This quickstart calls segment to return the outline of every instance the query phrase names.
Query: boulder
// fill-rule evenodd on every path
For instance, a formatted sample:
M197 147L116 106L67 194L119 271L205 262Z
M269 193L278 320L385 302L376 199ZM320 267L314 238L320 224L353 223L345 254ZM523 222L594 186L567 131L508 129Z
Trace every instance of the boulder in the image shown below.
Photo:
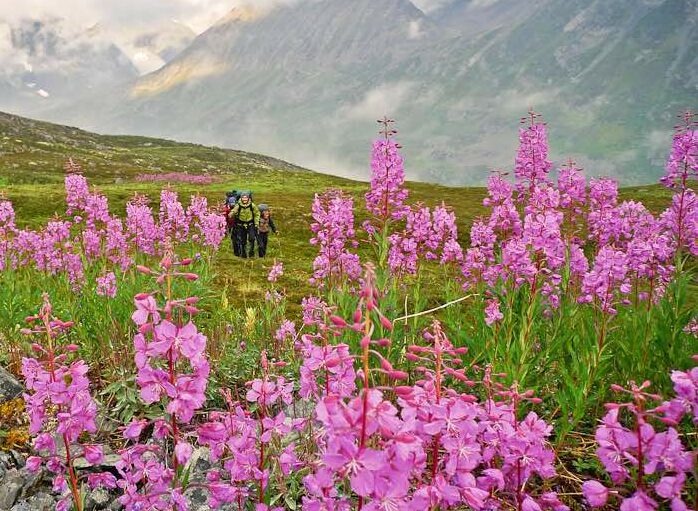
M7 371L4 368L0 367L0 403L2 403L15 398L21 395L24 389L22 385Z

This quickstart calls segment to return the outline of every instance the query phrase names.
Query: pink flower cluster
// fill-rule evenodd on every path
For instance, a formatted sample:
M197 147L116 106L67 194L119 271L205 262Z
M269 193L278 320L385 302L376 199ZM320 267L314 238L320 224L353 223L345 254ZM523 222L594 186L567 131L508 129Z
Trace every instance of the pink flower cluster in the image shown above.
M273 283L277 282L280 277L284 275L283 262L275 262L268 273L267 280Z
M28 392L24 397L30 420L29 433L34 436L34 449L40 455L27 458L28 471L37 472L43 464L49 472L53 473L53 490L63 496L55 508L60 511L67 511L73 504L78 511L82 510L81 484L74 463L77 458L84 458L89 465L97 465L103 460L103 450L101 446L85 440L97 432L96 420L97 406L89 393L88 367L81 359L68 364L68 360L78 348L74 345L58 345L59 338L74 324L54 318L48 296L44 294L44 302L38 315L26 318L32 326L23 330L26 335L36 335L38 340L47 344L34 343L32 349L39 354L40 358L23 358L22 363L22 372ZM116 478L110 473L92 473L87 476L87 483L92 488L102 486L116 488ZM62 450L57 446L62 443Z
M386 135L387 137L374 141L371 164L372 174L370 191L365 195L367 211L383 225L391 220L400 220L405 217L409 208L404 203L408 196L408 191L404 186L405 177L403 160L398 151L399 145Z
M382 510L420 510L428 508L466 506L473 509L490 509L511 506L518 509L535 510L550 509L562 511L568 509L553 492L535 494L533 481L555 476L553 451L546 442L552 428L531 412L522 421L517 418L518 406L524 401L540 402L528 392L520 393L515 386L508 388L496 383L489 369L485 371L483 383L488 399L482 403L474 396L460 391L450 382L473 384L464 373L461 357L466 349L452 346L437 323L425 336L426 346L410 345L408 358L416 364L423 377L411 385L377 387L372 385L373 373L381 373L392 380L408 379L408 374L395 369L380 352L390 345L389 339L373 337L376 326L389 331L393 325L380 313L374 275L369 267L365 275L359 305L350 322L333 315L324 333L340 333L346 330L362 333L361 354L356 357L361 369L355 372L347 345L315 344L327 336L304 336L304 362L301 372L301 394L317 399L316 418L322 426L316 438L320 448L319 458L304 481L307 495L303 497L303 508L309 510L352 509L355 498L359 509ZM380 366L370 370L368 356L377 357ZM388 390L396 395L398 400L387 399ZM355 375L361 382L361 388L354 384Z
M390 250L388 256L388 263L393 275L416 274L418 270L419 261L423 259L429 261L439 260L442 264L461 261L462 257L462 251L457 239L456 215L443 204L432 211L427 207L419 206L407 212L405 230L401 233L395 233L390 236Z
M533 115L529 126L521 130L520 145L515 167L516 185L509 184L502 173L494 174L488 182L488 195L483 204L491 209L489 218L477 220L471 228L471 245L459 260L465 288L484 289L488 296L504 296L523 286L543 296L548 315L558 308L562 296L571 297L581 303L588 303L606 314L615 314L619 308L646 300L657 302L674 276L674 258L681 247L698 254L698 200L687 186L695 177L695 158L687 156L697 151L698 138L679 130L667 168L666 183L680 181L681 185L669 208L657 217L639 203L630 201L619 202L617 182L604 178L590 180L588 187L580 169L571 161L560 170L556 185L547 177L552 166L547 159L548 149L545 126ZM488 303L487 323L492 324L500 314L493 297ZM516 207L517 203L523 206L522 212Z
M181 183L201 185L210 185L218 180L212 176L202 175L195 175L186 173L170 172L169 173L153 174L140 174L136 176L135 180L139 182L154 182L177 183Z
M117 289L117 283L115 274L113 272L109 272L97 278L96 281L97 286L95 292L97 295L112 298L116 297Z
M619 496L621 510L655 511L662 501L669 501L672 511L689 510L684 499L688 496L686 484L696 468L695 454L684 448L678 431L674 427L686 416L698 426L698 366L686 372L673 371L671 376L676 394L675 398L651 409L648 404L661 398L657 395L648 393L649 382L638 385L631 381L629 390L613 385L614 390L631 396L631 402L606 404L608 411L596 431L597 455L618 491L612 491L598 481L591 480L584 483L583 492L588 503L593 507L605 506L611 494ZM656 429L655 424L671 424L662 431ZM630 420L630 425L621 415L626 413Z
M229 391L224 393L229 408L228 412L212 412L208 421L197 428L197 437L199 444L209 447L211 462L221 462L222 468L215 468L207 473L207 485L210 507L217 508L226 503L235 503L239 509L244 509L248 503L257 503L257 510L265 510L272 470L278 467L280 477L286 476L301 465L295 453L296 444L291 438L307 424L305 420L292 420L279 408L281 404L290 405L293 400L293 385L282 376L276 376L271 373L272 369L285 366L284 362L270 363L263 352L261 362L263 376L248 383L246 399L254 408L254 412L249 411L242 403L234 402ZM251 491L250 484L257 487L256 495Z
M320 288L327 287L331 288L345 279L350 280L355 280L362 274L358 255L350 252L348 248L355 248L358 244L355 239L353 200L342 192L337 190L330 190L320 195L316 194L312 206L313 223L310 230L315 234L310 240L310 244L319 246L319 253L313 263L314 272L310 282Z
M65 176L67 219L54 218L39 230L16 229L14 212L11 202L0 199L0 270L28 267L50 274L66 274L76 290L85 284L85 274L90 266L105 261L109 267L123 271L131 267L140 254L148 256L162 255L168 246L175 242L190 242L216 249L225 237L225 219L221 214L209 210L205 197L194 196L186 212L174 191L162 190L158 222L144 197L138 195L128 203L125 221L110 213L107 198L97 192L90 192L86 178L78 172L79 168L73 161L69 166L73 171ZM99 293L104 291L106 282L98 282Z
M163 441L169 439L172 443L171 463L167 463L164 447L152 444L142 444L137 441L149 420L134 420L124 431L124 437L136 443L123 451L117 468L121 476L119 484L124 493L119 499L127 510L154 509L174 509L186 511L187 507L181 482L178 478L178 467L185 467L193 453L193 445L183 436L183 426L191 422L195 412L203 406L210 368L205 353L207 339L197 328L191 319L197 312L197 298L176 299L169 294L174 278L196 279L196 275L185 271L191 260L174 261L171 255L165 255L158 271L139 266L141 272L155 276L157 282L165 287L165 303L159 306L153 294L143 293L135 297L136 310L131 317L139 329L134 338L135 360L138 371L136 382L140 388L140 397L146 405L161 404L167 416L153 420L154 440Z

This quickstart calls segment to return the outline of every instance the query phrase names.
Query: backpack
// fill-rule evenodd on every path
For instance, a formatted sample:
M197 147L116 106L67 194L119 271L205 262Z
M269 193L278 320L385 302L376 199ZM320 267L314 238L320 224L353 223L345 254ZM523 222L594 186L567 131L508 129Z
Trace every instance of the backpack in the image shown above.
M252 207L254 204L251 199L250 195L250 200L247 205L248 206L244 206L241 202L237 204L238 208L237 212L234 217L236 222L240 222L242 223L240 220L240 214L243 209L248 209L252 210ZM254 215L252 212L252 216L254 219Z

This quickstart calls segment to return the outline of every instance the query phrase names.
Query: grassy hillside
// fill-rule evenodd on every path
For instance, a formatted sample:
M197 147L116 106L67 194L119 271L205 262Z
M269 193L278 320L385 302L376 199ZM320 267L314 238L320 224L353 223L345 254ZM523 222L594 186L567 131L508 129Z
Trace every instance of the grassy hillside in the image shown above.
M244 305L263 299L266 271L276 257L284 261L286 274L284 280L291 304L298 304L301 297L311 292L307 283L316 251L309 243L310 206L315 193L331 188L340 188L354 195L357 205L361 206L368 184L318 173L266 156L238 151L143 137L99 135L76 129L0 113L0 191L15 204L18 226L36 225L65 210L63 183L65 161L71 157L81 164L90 182L109 198L112 211L123 213L127 200L136 192L149 195L157 205L160 190L167 183L143 183L136 179L141 174L178 172L212 176L217 180L206 186L177 183L171 184L186 204L190 195L199 193L206 196L210 203L219 203L228 189L253 189L256 203L269 203L273 208L275 221L282 234L271 240L267 260L241 260L233 257L229 241L223 245L216 258L217 279L233 303ZM459 220L460 242L467 246L469 227L473 219L485 211L481 203L486 191L481 188L456 188L420 183L409 183L410 200L432 206L444 202L455 210ZM664 208L670 195L657 185L624 189L624 197L641 200L653 209ZM362 208L357 206L357 225L361 220ZM367 146L366 179L369 174Z

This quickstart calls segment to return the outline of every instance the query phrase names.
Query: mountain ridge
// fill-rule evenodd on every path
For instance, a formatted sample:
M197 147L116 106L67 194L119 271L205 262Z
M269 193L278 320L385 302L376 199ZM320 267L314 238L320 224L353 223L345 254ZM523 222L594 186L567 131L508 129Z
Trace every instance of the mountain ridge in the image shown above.
M282 6L260 15L240 15L213 25L164 67L104 96L83 100L80 109L57 109L44 114L50 120L71 122L94 130L163 136L268 153L312 167L333 168L338 175L354 175L366 165L374 120L386 113L398 119L411 179L454 184L479 184L489 168L510 168L517 139L516 121L531 106L542 112L550 127L553 159L560 163L572 156L594 175L612 175L629 184L655 181L666 157L674 115L698 102L698 19L697 0L661 0L601 2L597 0L536 0L521 7L522 2L458 0L427 15L408 0L322 0Z

